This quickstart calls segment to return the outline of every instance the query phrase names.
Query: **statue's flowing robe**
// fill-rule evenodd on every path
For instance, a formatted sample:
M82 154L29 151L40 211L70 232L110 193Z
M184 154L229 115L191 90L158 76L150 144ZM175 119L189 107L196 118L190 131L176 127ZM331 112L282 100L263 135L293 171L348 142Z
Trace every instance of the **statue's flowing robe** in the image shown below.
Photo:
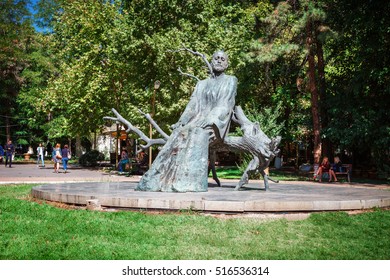
M209 144L215 141L221 140L222 141L228 131L232 113L234 109L237 85L237 81L236 77L223 74L215 78L206 79L198 82L189 102L172 133L153 163L152 167L144 175L137 186L137 190L146 191L187 192L196 192L207 191L208 185L208 158Z

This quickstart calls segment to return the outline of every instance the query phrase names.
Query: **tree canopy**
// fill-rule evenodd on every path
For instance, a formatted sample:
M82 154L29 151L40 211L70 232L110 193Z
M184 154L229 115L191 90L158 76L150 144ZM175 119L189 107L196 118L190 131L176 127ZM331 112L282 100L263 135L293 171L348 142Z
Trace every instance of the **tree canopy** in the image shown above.
M277 118L271 121L281 129L285 155L289 157L293 154L292 147L305 146L308 150L304 159L296 158L296 165L304 160L315 160L318 151L327 156L341 154L354 164L372 165L383 170L389 169L390 130L389 125L389 19L390 3L383 1L322 0L318 1L298 0L278 1L180 0L121 0L109 1L99 0L83 1L43 0L37 2L35 27L40 31L34 31L27 1L1 1L0 92L2 100L0 126L8 128L1 130L2 142L8 137L15 137L17 131L28 142L65 137L87 136L102 129L105 124L103 118L114 108L144 131L148 130L147 122L138 111L151 112L151 95L155 94L155 119L163 129L169 130L169 125L177 121L189 98L196 81L180 74L178 70L204 79L208 74L201 59L181 49L187 47L210 56L217 50L222 49L228 53L230 58L229 73L237 76L239 81L237 103L254 115L277 110ZM161 85L156 91L153 86L157 79ZM12 122L10 116L20 118Z
M0 98L1 102L0 111L0 127L5 128L5 130L2 129L1 139L11 138L11 126L16 132L20 132L20 124L17 120L17 113L16 98L21 88L25 82L22 72L28 64L29 58L27 53L30 46L33 33L33 29L31 23L31 16L27 7L28 1L17 1L5 0L0 2Z

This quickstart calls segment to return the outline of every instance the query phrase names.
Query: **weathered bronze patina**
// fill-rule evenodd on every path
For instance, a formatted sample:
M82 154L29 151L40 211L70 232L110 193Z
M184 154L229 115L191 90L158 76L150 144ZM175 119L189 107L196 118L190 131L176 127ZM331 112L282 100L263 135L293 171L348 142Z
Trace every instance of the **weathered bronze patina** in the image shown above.
M140 136L147 144L143 148L156 144L164 144L151 167L142 177L137 187L138 191L189 192L203 192L208 190L208 183L209 152L221 149L236 150L252 154L253 158L244 173L236 188L238 190L248 183L248 172L257 170L263 175L266 189L268 189L268 177L264 171L278 151L277 147L281 138L270 139L263 133L258 124L253 123L246 118L241 108L235 105L235 99L237 88L237 77L224 74L228 66L228 56L222 50L213 54L211 63L206 62L210 70L210 77L204 80L199 80L185 110L177 123L171 126L172 132L170 136L161 130L148 114L144 114L152 124L163 137L163 139L150 139L113 109L116 118L108 117L104 118L121 122L128 127L128 132L132 131ZM228 136L231 120L239 124L244 134L242 137L236 137ZM219 186L219 181L215 174L214 161L211 159L210 164L213 171L213 176Z

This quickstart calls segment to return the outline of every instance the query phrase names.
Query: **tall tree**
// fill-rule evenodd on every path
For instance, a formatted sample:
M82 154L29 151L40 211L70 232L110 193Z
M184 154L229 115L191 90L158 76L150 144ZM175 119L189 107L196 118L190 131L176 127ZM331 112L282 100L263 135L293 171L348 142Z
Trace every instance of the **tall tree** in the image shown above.
M27 59L25 50L28 48L33 31L30 19L30 14L27 8L29 1L13 0L4 0L0 2L0 98L2 101L2 106L0 106L0 125L6 128L2 138L10 138L13 134L10 128L17 125L13 115L16 109L16 105L15 100L24 81L21 74L26 64Z
M50 49L51 35L46 35L38 33L31 38L31 43L29 47L26 51L28 56L28 60L25 68L22 73L22 76L25 82L19 93L17 100L19 116L24 119L19 123L24 126L28 136L25 142L36 144L62 135L57 131L51 130L50 122L53 114L48 110L46 110L46 104L43 95L49 80L52 75L58 74L53 54Z
M136 124L147 128L147 121L139 114L137 107L146 112L152 112L151 99L154 81L159 80L161 85L156 98L155 118L163 128L168 129L170 124L175 122L188 101L190 93L195 84L193 80L182 76L176 71L180 67L184 71L202 78L208 74L203 68L203 61L185 52L174 52L186 46L210 55L218 49L224 49L231 57L231 68L235 69L240 62L240 54L245 46L245 38L249 38L253 21L239 5L219 0L209 1L167 1L131 1L124 5L119 1L96 1L85 2L63 2L54 29L55 48L62 61L60 68L60 75L53 77L46 92L46 106L56 115L66 115L68 128L74 134L88 135L90 131L95 131L104 124L102 118L113 106Z
M389 68L390 62L388 52L390 48L389 32L390 20L388 16L390 9L390 3L386 1L376 1L328 0L327 4L329 8L328 15L330 26L338 33L326 46L331 66L327 70L329 88L332 97L329 101L329 128L325 131L326 135L339 145L341 151L345 151L352 157L355 165L366 169L374 165L380 170L383 177L389 176L390 172L389 152L390 142L390 116L388 108L390 107L390 72Z
M111 106L120 107L126 103L127 96L123 91L123 84L127 80L126 63L126 58L122 56L127 45L127 28L124 24L124 15L120 11L119 6L108 1L69 2L65 1L61 7L54 30L53 38L54 48L57 52L57 58L62 62L59 66L59 75L53 76L46 91L45 109L53 113L54 123L57 127L61 124L61 130L68 136L86 135L97 130L103 123L102 118L107 112Z
M324 29L317 28L323 22L325 15L323 11L322 3L303 0L295 1L280 1L272 13L261 22L264 27L263 35L252 44L251 56L253 61L259 62L262 69L271 74L273 87L272 92L277 93L281 91L282 95L278 94L280 99L285 100L286 112L285 117L288 121L287 125L290 135L295 135L293 141L298 141L303 138L307 137L307 130L312 131L312 137L314 144L313 150L314 162L318 162L321 155L321 124L320 111L321 107L320 91L322 99L327 97L324 93L325 88L319 90L319 85L324 86L324 63L319 67L319 61L323 62L321 36ZM311 124L308 128L305 115L309 107L311 108ZM310 97L310 105L307 106L307 93ZM291 119L295 115L302 121ZM320 75L321 83L317 80ZM307 78L302 77L304 72ZM296 83L298 87L294 89ZM297 115L297 111L302 113Z
M302 16L306 18L306 24L305 28L308 67L307 73L308 77L309 90L311 95L311 106L313 127L314 145L313 153L314 157L314 163L319 163L321 155L321 127L319 107L319 96L318 83L316 78L317 70L315 61L317 52L316 49L319 45L316 44L316 28L313 18L313 12L309 8L309 4L304 8L306 13Z

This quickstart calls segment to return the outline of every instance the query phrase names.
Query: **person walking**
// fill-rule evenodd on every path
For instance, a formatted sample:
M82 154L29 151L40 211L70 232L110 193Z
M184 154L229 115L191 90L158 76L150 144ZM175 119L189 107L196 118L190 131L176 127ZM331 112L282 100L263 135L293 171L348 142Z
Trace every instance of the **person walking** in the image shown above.
M44 160L44 148L40 142L39 145L37 148L37 165L39 168L39 163L41 160L42 164L42 167L45 167Z
M0 145L0 163L3 163L4 151L4 150L1 144Z
M54 168L54 173L59 173L59 169L60 163L62 159L61 145L58 143L57 143L54 150L53 151L52 156L53 154Z
M62 157L62 161L64 172L65 173L67 173L67 164L69 159L70 151L68 148L68 145L64 145L64 148L63 148L61 153Z

